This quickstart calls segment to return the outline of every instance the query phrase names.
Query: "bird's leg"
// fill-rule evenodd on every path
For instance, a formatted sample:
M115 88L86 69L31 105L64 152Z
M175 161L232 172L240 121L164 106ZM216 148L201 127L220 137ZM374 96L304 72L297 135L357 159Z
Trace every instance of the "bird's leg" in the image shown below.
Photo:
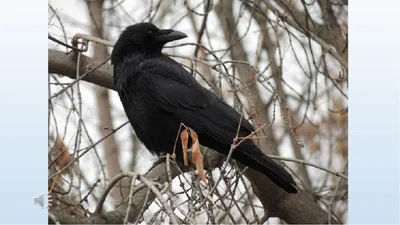
M165 161L165 159L166 155L162 155L156 158L158 159L156 160L148 171L152 170L154 168L160 164Z
M156 160L148 171L152 170L152 169L160 164L165 161L165 159L167 156L167 154L165 153L163 153L157 157L157 160ZM169 157L175 161L176 156L174 152L172 156L171 154Z

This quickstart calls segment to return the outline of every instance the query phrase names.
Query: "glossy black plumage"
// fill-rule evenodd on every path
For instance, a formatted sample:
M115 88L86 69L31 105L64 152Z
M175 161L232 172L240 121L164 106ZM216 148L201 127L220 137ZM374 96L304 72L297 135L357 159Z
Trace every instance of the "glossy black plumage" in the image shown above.
M171 30L160 30L155 25L148 23L141 23L127 27L122 33L113 48L111 59L114 68L114 82L127 116L136 134L150 152L159 155L172 152L178 130L181 122L190 127L198 134L201 145L206 146L226 155L229 153L231 144L236 134L241 115L221 100L212 92L202 87L179 63L161 53L162 48L167 42L187 37L183 33ZM243 142L232 154L234 159L264 174L280 187L290 193L296 193L295 183L292 177L286 170L264 154L252 141L248 140ZM248 121L242 120L238 136L248 136L254 129ZM177 144L176 149L177 159L182 160L181 145Z

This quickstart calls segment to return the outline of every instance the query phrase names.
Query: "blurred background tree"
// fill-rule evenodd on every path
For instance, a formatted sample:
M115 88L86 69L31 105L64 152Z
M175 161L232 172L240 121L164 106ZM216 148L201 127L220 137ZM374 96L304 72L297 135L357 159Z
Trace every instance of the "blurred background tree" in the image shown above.
M291 0L241 0L158 0L125 1L103 0L73 0L69 1L51 0L49 4L49 75L48 79L49 99L49 190L54 200L50 210L49 223L56 219L62 223L120 223L124 222L153 223L347 223L347 185L348 147L347 143L348 105L347 0L323 0L319 1ZM186 33L190 38L169 44L163 51L185 66L197 80L239 111L257 127L263 126L255 140L268 155L273 155L289 169L303 190L299 194L288 196L256 172L234 163L222 168L225 159L213 151L205 149L208 186L204 186L192 170L167 160L148 171L156 160L141 144L127 120L118 96L113 90L112 69L108 59L114 42L124 27L139 22L151 22L162 28L172 28Z

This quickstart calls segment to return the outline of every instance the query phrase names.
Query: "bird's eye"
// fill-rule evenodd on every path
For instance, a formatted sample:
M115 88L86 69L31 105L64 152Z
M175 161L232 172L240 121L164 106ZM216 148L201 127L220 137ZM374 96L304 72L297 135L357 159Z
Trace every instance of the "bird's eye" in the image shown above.
M147 32L147 34L152 36L154 33L155 32L151 30Z

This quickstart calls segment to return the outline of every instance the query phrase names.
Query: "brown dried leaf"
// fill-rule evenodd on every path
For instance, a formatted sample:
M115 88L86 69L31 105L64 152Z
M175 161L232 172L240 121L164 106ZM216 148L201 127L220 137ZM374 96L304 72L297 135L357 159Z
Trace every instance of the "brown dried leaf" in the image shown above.
M309 139L311 140L308 140L308 146L311 152L320 152L320 144L317 140L313 139Z
M188 158L187 154L188 146L187 148L188 142L188 135L189 135L187 130L186 129L182 131L180 135L181 139L183 155L184 163L185 166L188 166Z
M53 177L49 183L48 188L49 186L49 192L50 194L56 185L58 180L58 179L60 176L60 171L58 171L56 176L54 178Z
M68 150L68 149L63 142L61 138L61 137L58 136L56 139L55 143L53 148L54 148L56 156L55 158L56 162L55 163L58 167L60 169L64 168L66 166L70 163L72 159L71 155Z
M190 133L190 135L192 139L192 161L198 171L199 176L203 182L207 185L207 182L204 170L204 160L200 150L200 146L197 133L193 130L190 128L189 127Z

